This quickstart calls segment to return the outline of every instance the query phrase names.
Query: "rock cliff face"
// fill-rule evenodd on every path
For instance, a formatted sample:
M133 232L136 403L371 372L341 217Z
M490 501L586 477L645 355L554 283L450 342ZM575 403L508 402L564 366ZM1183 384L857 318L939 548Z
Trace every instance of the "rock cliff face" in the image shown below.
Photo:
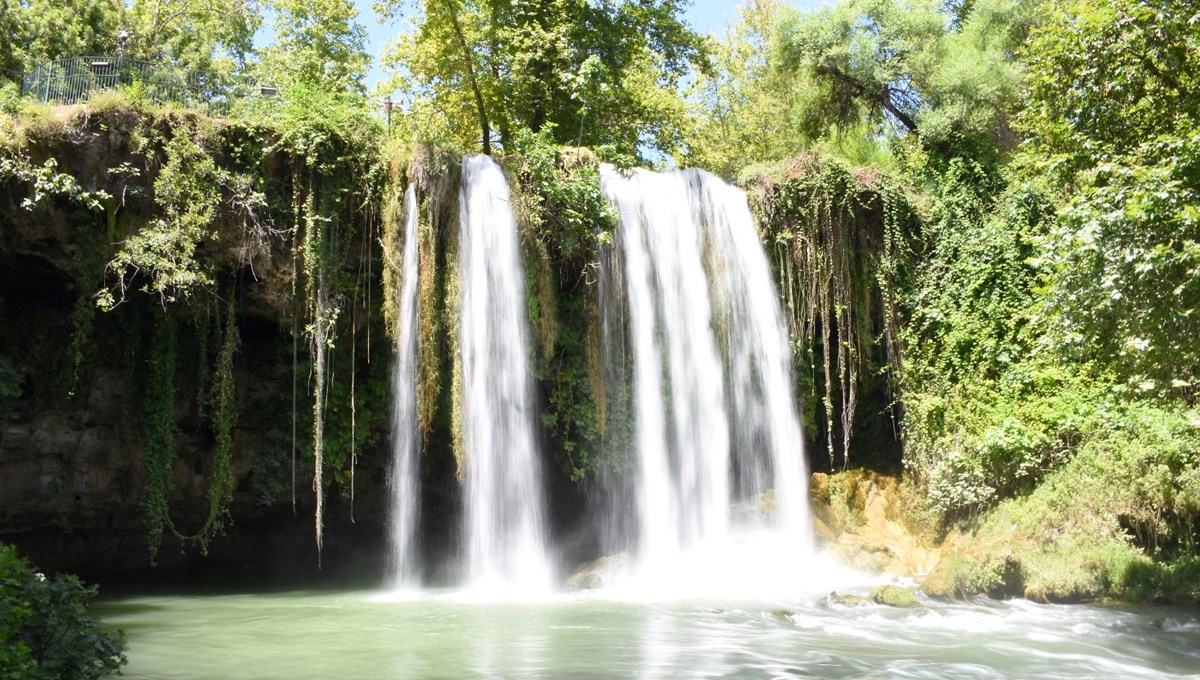
M148 135L164 135L181 122L167 115L63 107L44 118L18 125L5 156L35 169L50 167L77 182L79 192L105 192L101 206L84 207L63 192L36 196L35 181L11 169L0 177L0 536L45 569L72 571L93 579L221 573L223 577L315 574L318 560L312 538L311 445L304 413L309 369L303 339L293 355L293 244L282 230L266 241L252 241L224 206L218 211L211 237L201 240L196 255L218 284L188 298L168 303L138 290L146 281L136 275L124 301L109 312L96 309L94 293L113 284L114 272L104 268L121 242L161 213L154 195L163 160L146 149ZM224 534L210 543L207 557L168 530L155 567L150 566L146 520L145 428L152 317L163 308L177 330L174 357L175 460L171 470L170 521L181 536L196 532L208 514L215 432L205 410L215 334L209 326L232 295L240 342L232 363L239 418L232 430L233 497ZM331 494L324 573L374 572L385 519L386 441L373 435L355 453L353 505L346 471ZM278 212L293 160L281 153L263 153L250 168L230 152L248 132L206 120L217 140L213 153L218 167L246 170L265 188L279 188L268 209ZM386 381L388 345L374 311L363 307L342 323L347 333L378 334L372 358L361 343L339 360L347 376L354 369L360 388ZM299 403L294 507L292 490L293 369ZM387 414L387 403L372 403L359 413L372 428ZM380 285L367 273L363 285Z
M452 387L459 156L427 148L383 159L382 139L330 129L279 130L254 122L211 120L186 113L72 106L0 121L0 536L45 569L72 571L94 580L212 576L223 582L245 575L262 580L382 574L390 449L392 342L388 332L399 261L391 197L413 182L420 197L421 339L422 547L429 566L453 564L461 502ZM560 234L545 230L523 239L537 284L529 292L539 313L538 400L568 415L586 415L588 335L583 262L564 263ZM564 439L583 436L565 414L543 429L553 530L566 551L586 555L594 540L578 521L586 509L582 483L556 463L570 460ZM238 332L232 363L234 424L229 432L230 501L211 503L223 465L214 391L226 321L232 318ZM314 413L316 384L323 384L324 554L317 572ZM154 449L164 438L173 442L169 471L154 467ZM145 234L162 236L132 259L119 259ZM217 516L224 532L206 543L194 537ZM323 336L325 381L317 382L317 327ZM539 216L561 208L521 195ZM151 566L154 525L165 526L155 565ZM165 515L150 501L166 477ZM107 312L95 303L102 290L119 302ZM191 289L156 285L191 280ZM586 243L573 257L594 254ZM168 392L171 404L153 403Z

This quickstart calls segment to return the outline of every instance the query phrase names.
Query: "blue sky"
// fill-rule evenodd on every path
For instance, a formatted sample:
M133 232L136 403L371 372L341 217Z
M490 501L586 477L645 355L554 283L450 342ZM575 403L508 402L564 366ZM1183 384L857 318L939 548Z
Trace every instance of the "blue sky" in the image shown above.
M372 0L354 0L360 12L360 20L368 31L368 50L374 58L372 68L367 77L368 91L374 91L376 83L385 76L378 65L378 58L384 46L396 35L407 28L407 21L401 20L389 25L381 25L372 9ZM686 13L687 20L698 31L706 33L718 32L730 23L736 20L740 0L694 0L692 7ZM791 0L791 4L803 8L815 8L824 4L823 0ZM271 40L273 31L263 30L258 36L260 45Z

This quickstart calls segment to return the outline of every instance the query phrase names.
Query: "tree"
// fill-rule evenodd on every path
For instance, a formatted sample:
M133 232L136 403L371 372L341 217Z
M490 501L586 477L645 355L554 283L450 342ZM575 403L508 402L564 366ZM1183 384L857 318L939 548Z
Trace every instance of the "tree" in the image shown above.
M264 69L270 80L281 85L301 85L336 92L364 92L363 80L370 61L365 48L366 35L364 27L357 21L358 11L351 0L274 0L273 5L278 40L264 53Z
M924 145L947 152L964 140L972 141L971 150L1009 145L1007 133L1010 112L1016 101L1021 71L1012 54L1023 40L1033 16L1030 3L1019 0L984 0L956 5L952 14L947 14L935 0L847 0L814 13L793 12L784 18L779 30L776 52L778 67L816 89L808 99L806 117L811 131L853 127L866 121L896 135L916 135Z
M96 588L83 585L76 577L64 574L49 577L37 572L9 546L0 544L0 677L34 680L53 680L57 678L92 680L116 673L125 662L123 633L103 632L98 619L88 615L87 607L97 594Z
M1067 0L1053 3L1047 22L1033 34L1028 52L1030 95L1021 123L1031 142L1024 163L1048 174L1055 186L1062 187L1065 206L1054 228L1044 240L1041 261L1047 270L1045 315L1054 325L1053 341L1079 360L1096 361L1137 389L1163 396L1182 395L1194 401L1200 393L1200 51L1195 26L1200 20L1200 10L1184 0Z
M793 79L774 68L771 50L784 4L781 0L751 0L740 7L740 20L712 44L712 69L706 73L699 73L687 92L691 111L688 139L680 159L684 165L700 166L729 177L748 162L777 160L800 153L811 141L812 135L798 125L796 111L804 90Z
M1200 117L1200 9L1188 0L1057 0L1048 5L1047 20L1033 35L1025 56L1029 64L1028 100L1019 122L1038 154L1061 171L1060 180L1115 155L1127 154L1153 138L1164 134L1185 136Z
M244 68L253 48L253 37L262 21L256 0L138 0L128 4L115 0L0 0L0 77L16 80L24 73L47 61L79 56L114 55L121 49L120 34L127 31L124 53L130 58L157 62L160 71L173 66L179 76L215 88L220 86L220 80Z
M393 45L384 61L394 72L393 84L406 90L408 134L445 139L490 152L494 144L511 151L518 129L550 130L558 143L595 146L611 145L628 154L645 145L665 150L680 144L684 106L676 87L691 67L705 63L704 40L681 21L681 0L608 1L556 0L535 3L510 0L421 0L415 4L421 12L410 30ZM401 2L385 0L376 9L390 17L401 12Z
M182 76L204 76L227 75L245 67L248 57L253 51L253 37L263 21L257 0L137 0L122 15L121 27L130 32L127 48L130 57L175 65Z
M47 61L74 56L111 53L117 46L122 6L113 0L84 0L68 3L57 0L32 0L23 4L18 0L0 0L0 77L17 80L27 71Z

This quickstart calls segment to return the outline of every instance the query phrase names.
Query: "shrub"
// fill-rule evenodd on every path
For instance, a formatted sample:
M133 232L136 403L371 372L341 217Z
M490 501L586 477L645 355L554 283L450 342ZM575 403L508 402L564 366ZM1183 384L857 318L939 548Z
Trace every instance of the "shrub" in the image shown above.
M117 671L126 661L123 651L124 639L120 632L105 632L100 628L98 618L87 616L87 605L97 592L95 586L85 586L73 575L56 575L51 578L36 572L10 546L0 545L0 680L92 680Z

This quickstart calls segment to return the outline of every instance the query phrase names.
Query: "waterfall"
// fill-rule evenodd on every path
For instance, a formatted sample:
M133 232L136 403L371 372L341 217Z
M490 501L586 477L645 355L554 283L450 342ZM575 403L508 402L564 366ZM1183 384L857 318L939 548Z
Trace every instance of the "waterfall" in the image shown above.
M690 210L686 183L682 175L638 171L629 180L607 170L603 177L604 190L617 209L624 260L634 358L634 396L638 461L636 497L639 511L639 560L653 565L699 539L726 533L729 514L729 439L722 366L713 332L709 291L702 263L701 232Z
M771 554L793 563L812 552L807 506L802 433L795 406L787 331L765 255L743 192L702 171L656 173L638 169L626 175L606 166L602 168L602 190L619 217L619 254L628 309L628 341L632 356L637 465L633 508L637 515L636 572L678 580L685 568L689 577L704 569L726 570L716 578L755 578L730 564L731 550L761 557L764 553L731 548L730 542L749 534L770 534ZM680 559L701 552L703 564L682 565Z
M723 290L726 319L725 329L729 358L735 449L740 453L740 497L752 498L771 490L775 526L812 551L802 433L794 399L791 356L786 324L772 278L770 266L760 240L744 192L703 171L693 170L688 174L693 209L700 223L706 226L711 239L710 252L715 258L713 282Z
M476 155L463 158L460 197L460 291L459 344L461 367L461 420L464 469L466 571L469 586L486 590L542 590L550 587L552 576L545 544L544 496L535 426L525 290L518 235L508 186L501 168L489 157Z
M414 185L406 189L404 201L405 227L401 271L402 282L398 306L396 354L392 388L393 396L392 428L394 457L390 480L391 502L389 544L389 576L393 589L410 589L419 585L419 569L416 538L419 516L419 458L420 438L417 423L415 372L418 354L419 307L416 299L418 279L417 247L418 211Z

